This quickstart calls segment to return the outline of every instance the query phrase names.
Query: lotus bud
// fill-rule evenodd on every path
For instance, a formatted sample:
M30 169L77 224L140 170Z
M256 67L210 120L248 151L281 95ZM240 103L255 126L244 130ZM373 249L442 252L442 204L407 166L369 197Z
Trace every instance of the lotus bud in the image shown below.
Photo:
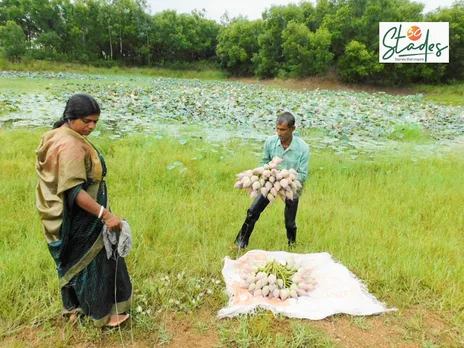
M275 177L271 175L269 178L269 180L272 184L273 183L277 180L276 179Z
M242 181L241 181L243 188L249 187L251 185L251 181L249 177L248 176L244 176L246 177L243 177Z
M246 172L242 172L237 174L236 173L237 180L239 180L243 179L244 176L248 176L244 173Z
M270 292L274 291L276 288L275 284L270 284L269 286L268 284L269 290Z
M255 290L260 289L261 289L263 285L262 286L262 281L261 279L259 280L255 283Z
M306 291L309 292L314 290L315 288L315 286L313 285L308 284Z
M250 179L251 181L251 183L253 183L259 180L259 177L255 175L252 175Z
M264 187L262 187L261 189L261 193L266 199L268 192L268 190Z
M299 283L303 281L303 278L299 275L295 274L292 279L293 282L295 283Z
M241 181L237 181L234 186L234 188L242 188L242 182Z
M288 191L286 192L286 196L289 200L293 200L294 196L293 191Z
M290 287L291 290L295 290L295 291L299 288L297 284L296 283L292 283Z
M271 175L275 177L277 176L278 173L279 175L279 171L278 170L274 168L274 169L271 170Z
M280 297L282 301L285 301L289 296L289 291L287 289L284 289L280 290Z
M252 170L246 170L244 173L245 175L251 177L252 175Z
M262 187L265 186L265 182L266 182L264 178L262 178L259 180L259 184L260 183Z
M297 294L300 296L307 296L307 295L306 291L300 288L301 289L296 290Z
M262 167L257 167L259 168L255 168L252 172L253 175L262 175L264 171L264 168Z
M294 183L296 184L296 185L298 189L302 188L302 184L297 180L296 179Z
M289 175L289 171L285 169L284 169L282 170L281 170L280 174L281 174L283 178L287 178Z
M277 298L275 299L279 298L280 294L280 290L278 289L274 289L272 293L274 298Z
M252 274L250 274L245 277L249 283L251 283L255 281L256 279L256 277Z
M275 197L277 197L278 194L276 189L273 187L272 187L270 191L271 194Z
M266 198L271 202L269 203L273 203L275 199L275 196L274 196L270 193L269 192Z
M276 176L276 180L279 181L280 181L284 178L283 177L281 173L278 173Z
M277 192L280 191L281 187L281 186L280 182L275 182L274 185L274 187Z
M275 284L277 280L275 275L273 274L272 274L268 276L268 280L269 284Z
M307 284L313 284L311 283L315 280L310 276L306 275L304 278L305 282L309 283Z
M251 272L256 273L258 271L258 267L256 266L251 266L250 269Z
M267 286L264 286L261 290L261 292L262 296L266 296L268 295L270 291L269 286L265 285Z
M258 272L256 275L256 279L261 279L265 277L267 277L266 273L261 271L262 272Z
M287 188L288 186L288 180L286 179L282 179L281 181L280 179L280 183L282 187L283 188Z
M267 285L269 282L268 283L268 279L269 278L265 277L261 279L263 286Z
M268 192L272 189L273 186L271 182L266 182L265 186Z
M258 192L256 191L252 191L250 194L250 199L254 199L258 196Z
M290 290L290 296L293 298L297 298L298 296L297 292L294 290Z
M290 173L288 177L289 180L290 178L292 182L296 180L296 175L292 173Z
M254 291L253 296L256 297L262 296L262 290L260 289L258 289Z
M277 168L277 164L273 163L271 163L270 166L270 168L275 169Z
M297 175L297 171L295 169L291 168L290 170L289 168L289 174L292 174L296 176Z
M271 175L271 171L269 170L264 170L262 176L266 179L270 177Z
M264 169L266 170L270 169L270 168L269 164L264 164Z
M256 182L253 182L252 186L253 190L259 190L261 187L261 183L260 185L259 181L254 181Z
M256 286L256 284L254 283L250 283L248 287L248 290L251 292L255 290Z
M277 284L279 288L283 288L284 284L283 279L277 279Z

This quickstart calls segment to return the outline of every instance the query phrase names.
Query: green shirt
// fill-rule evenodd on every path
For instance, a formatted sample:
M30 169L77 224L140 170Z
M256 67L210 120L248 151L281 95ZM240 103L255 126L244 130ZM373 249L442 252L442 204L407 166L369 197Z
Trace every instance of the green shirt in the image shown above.
M300 183L303 184L307 178L309 173L309 160L310 154L309 145L304 140L297 136L293 135L292 141L289 147L284 150L280 140L276 134L267 138L264 145L264 152L260 167L269 162L276 156L281 158L284 160L277 166L281 169L288 169L293 168L298 172L297 178Z

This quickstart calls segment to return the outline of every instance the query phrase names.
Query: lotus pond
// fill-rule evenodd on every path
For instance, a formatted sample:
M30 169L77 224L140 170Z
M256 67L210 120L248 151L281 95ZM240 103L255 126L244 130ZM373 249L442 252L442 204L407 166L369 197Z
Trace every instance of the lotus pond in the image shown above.
M406 143L414 143L409 147L413 156L436 156L464 143L464 107L425 102L422 95L394 96L382 92L376 93L316 90L312 91L299 91L233 82L178 79L88 75L65 73L0 72L0 77L7 87L0 92L0 128L27 128L48 127L60 117L67 99L74 93L85 92L97 98L101 104L103 112L103 122L92 136L107 136L114 139L137 133L145 134L149 137L180 137L184 143L189 137L205 139L215 144L233 138L255 140L257 144L274 131L275 116L284 111L291 111L297 118L298 131L309 141L313 152L327 148L337 153L345 153L355 159L360 155L372 156L385 150L391 153L402 151ZM48 85L44 89L32 91L8 88L9 82L26 79L32 84L40 82Z

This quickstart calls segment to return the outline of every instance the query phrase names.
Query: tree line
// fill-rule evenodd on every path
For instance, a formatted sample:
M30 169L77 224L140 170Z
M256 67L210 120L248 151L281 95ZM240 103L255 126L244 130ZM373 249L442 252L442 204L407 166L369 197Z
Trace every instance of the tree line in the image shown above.
M205 12L196 10L189 14L181 14L171 10L150 14L145 0L3 0L0 4L0 40L4 56L10 59L31 58L78 62L101 66L127 65L132 66L158 66L206 61L218 64L232 75L238 76L275 77L299 77L334 74L343 81L394 84L416 82L439 83L464 79L464 0L458 0L450 7L441 8L429 13L424 13L424 5L408 0L319 0L314 4L310 2L271 7L262 13L262 19L252 21L244 17L229 18L226 13L219 23L205 18ZM449 22L450 28L449 64L380 64L378 55L379 35L379 22L429 22Z

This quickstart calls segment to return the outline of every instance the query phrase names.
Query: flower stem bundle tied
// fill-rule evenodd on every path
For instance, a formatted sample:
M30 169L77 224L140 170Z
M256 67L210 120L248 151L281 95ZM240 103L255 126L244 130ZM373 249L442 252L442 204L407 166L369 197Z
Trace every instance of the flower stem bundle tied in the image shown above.
M311 275L312 269L301 266L296 263L292 256L286 261L269 260L265 265L260 267L254 266L248 267L247 272L242 277L243 282L242 287L247 289L253 296L257 297L261 296L284 301L289 298L297 298L300 296L307 296L309 292L314 290L317 283Z
M297 190L302 188L302 184L297 179L297 171L294 169L285 169L279 170L278 165L283 159L275 157L272 161L262 167L260 167L237 174L237 179L234 188L247 189L252 199L256 198L260 193L272 203L278 197L285 201L285 199L293 200Z

